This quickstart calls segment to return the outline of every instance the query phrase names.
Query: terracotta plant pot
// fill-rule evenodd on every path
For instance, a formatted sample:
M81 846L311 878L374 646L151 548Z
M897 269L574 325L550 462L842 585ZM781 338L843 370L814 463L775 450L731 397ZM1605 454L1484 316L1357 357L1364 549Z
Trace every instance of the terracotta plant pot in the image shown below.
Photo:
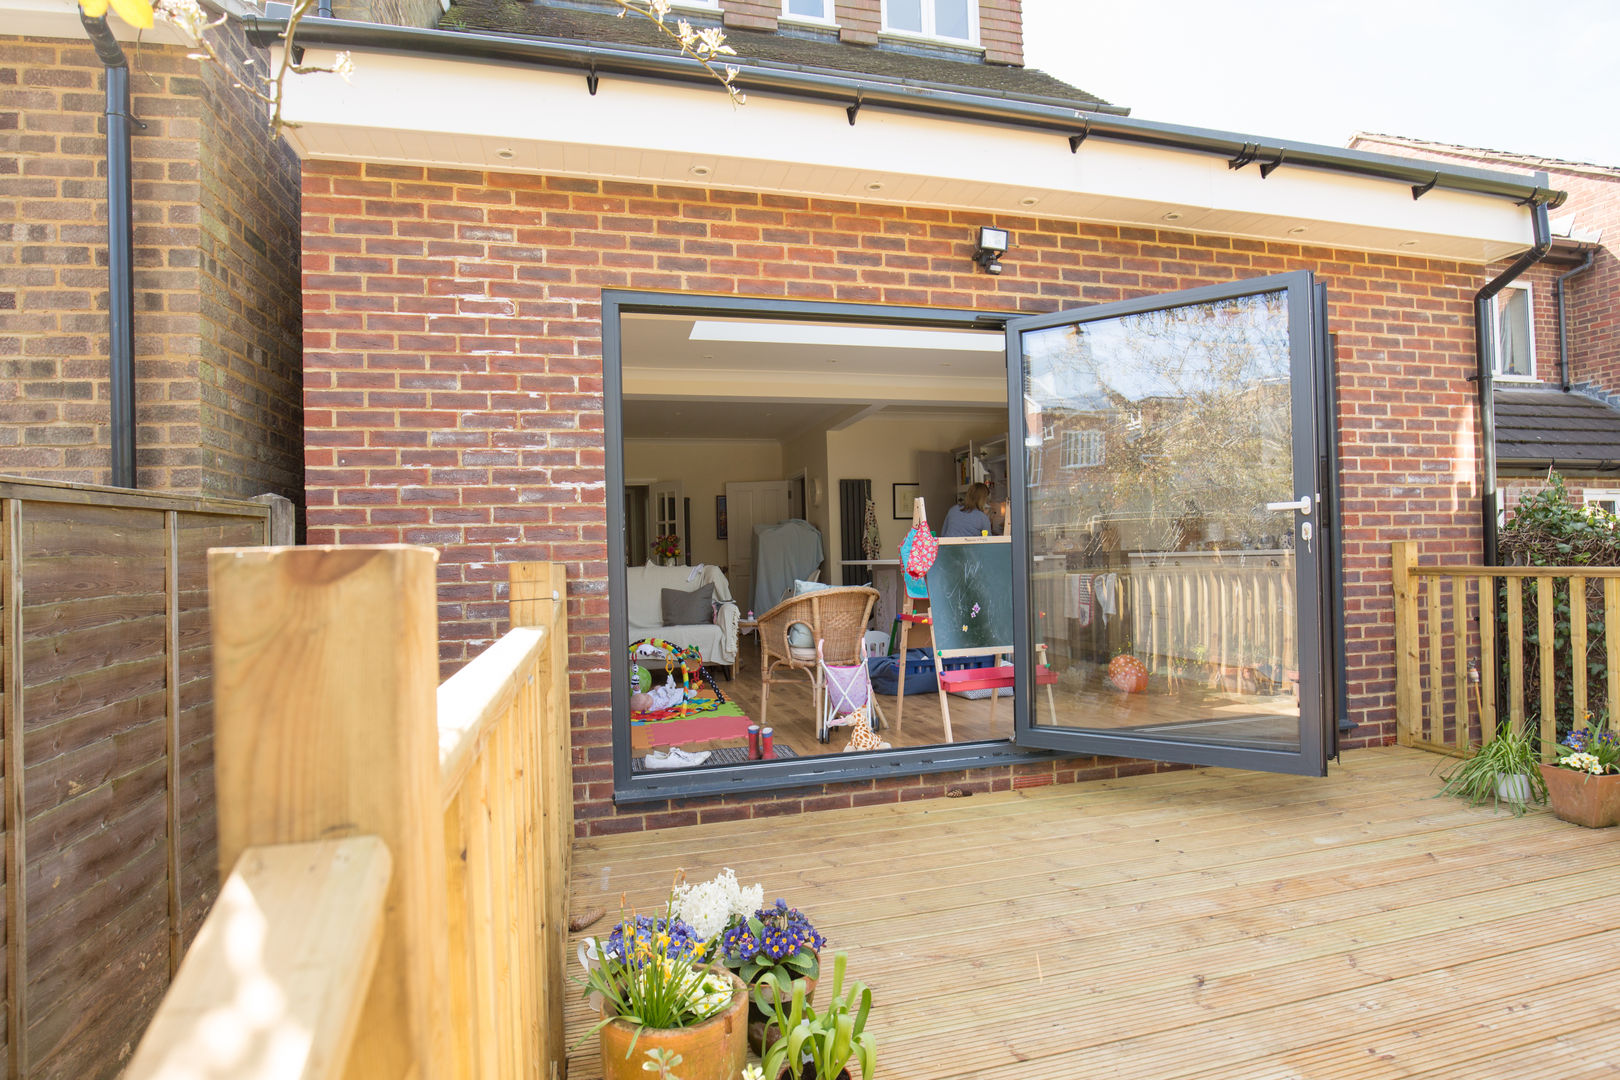
M1620 775L1597 776L1548 764L1541 764L1540 768L1547 788L1549 803L1555 815L1561 819L1589 828L1604 828L1620 824Z
M657 1048L680 1054L683 1060L676 1070L682 1080L736 1080L747 1061L747 1012L749 1005L748 987L740 979L727 971L734 987L733 1001L726 1010L694 1026L674 1029L642 1028L638 1037L636 1025L614 1018L598 1032L603 1080L644 1080L649 1075L643 1068L646 1050Z
M752 996L753 987L750 987L748 1030L750 1048L763 1057L765 1049L776 1037L776 1026L770 1014L761 1010L754 1002ZM803 980L806 984L806 1003L813 1003L817 980L806 976ZM784 1013L788 1003L784 1002Z

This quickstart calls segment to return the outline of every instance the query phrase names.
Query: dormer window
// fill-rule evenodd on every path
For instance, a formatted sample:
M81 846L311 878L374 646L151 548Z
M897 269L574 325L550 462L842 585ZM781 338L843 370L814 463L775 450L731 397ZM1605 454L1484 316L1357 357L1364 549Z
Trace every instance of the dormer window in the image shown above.
M907 34L967 44L976 44L978 40L977 0L883 0L883 29L888 32Z
M833 0L784 0L783 11L784 18L830 23L834 22L832 7Z

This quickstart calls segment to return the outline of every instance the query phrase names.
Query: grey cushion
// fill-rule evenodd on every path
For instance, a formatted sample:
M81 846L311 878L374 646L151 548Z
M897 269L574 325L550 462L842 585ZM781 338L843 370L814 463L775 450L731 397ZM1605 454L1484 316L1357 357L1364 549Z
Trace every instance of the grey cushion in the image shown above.
M790 649L796 659L813 659L815 655L813 631L806 623L796 623L789 626L788 637ZM823 590L829 588L828 584L797 579L793 582L793 596L799 596L811 592Z
M664 626L678 626L713 623L714 589L713 585L706 585L690 592L677 589L661 589L661 601L662 621Z

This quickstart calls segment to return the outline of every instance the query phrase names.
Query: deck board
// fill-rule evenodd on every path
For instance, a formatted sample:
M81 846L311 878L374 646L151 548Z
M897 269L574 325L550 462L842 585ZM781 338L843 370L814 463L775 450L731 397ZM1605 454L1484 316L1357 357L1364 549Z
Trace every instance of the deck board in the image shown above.
M1244 1078L1613 1075L1620 1060L1620 903L1620 835L1566 825L1542 810L1520 818L1437 798L1436 757L1389 747L1348 753L1326 780L1204 770L581 840L576 845L574 906L616 909L621 891L645 912L659 901L678 866L698 879L725 867L804 908L851 959L851 973L873 987L882 1078ZM570 1058L572 1080L599 1076L593 1039ZM585 1007L575 999L568 1010L572 1039L587 1028Z

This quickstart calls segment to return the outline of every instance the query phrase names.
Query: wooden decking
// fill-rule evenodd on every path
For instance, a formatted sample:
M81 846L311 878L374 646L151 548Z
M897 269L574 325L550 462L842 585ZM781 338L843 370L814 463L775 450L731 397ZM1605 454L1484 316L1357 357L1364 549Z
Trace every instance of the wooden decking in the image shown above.
M1048 1080L1109 1077L1259 1080L1329 1077L1613 1077L1620 1067L1620 830L1584 831L1542 811L1520 818L1435 797L1437 757L1414 750L1350 751L1326 780L1209 770L722 824L577 842L574 909L600 904L615 912L621 890L645 912L663 895L677 866L700 878L725 866L806 910L873 989L880 1078ZM570 1057L570 1080L600 1076L593 1038ZM576 996L569 1004L570 1040L585 1029L586 1015Z

